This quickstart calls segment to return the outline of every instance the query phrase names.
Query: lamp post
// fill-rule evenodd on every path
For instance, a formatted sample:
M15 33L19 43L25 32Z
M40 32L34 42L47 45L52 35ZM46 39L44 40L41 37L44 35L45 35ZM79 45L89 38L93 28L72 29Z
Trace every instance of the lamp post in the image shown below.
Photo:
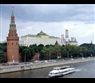
M26 62L26 53L25 51L24 58L24 62Z
M58 54L56 50L57 58L58 61Z
M39 52L38 54L38 62L39 60Z
M49 57L51 61L51 53L49 53Z
M14 56L12 54L12 59L14 63Z
M8 50L12 53L12 56L11 56L14 63L14 58L13 51L12 50Z
M84 59L83 54L83 50L82 53L82 59Z
M71 60L73 60L72 51L71 53Z
M91 56L92 58L92 53Z

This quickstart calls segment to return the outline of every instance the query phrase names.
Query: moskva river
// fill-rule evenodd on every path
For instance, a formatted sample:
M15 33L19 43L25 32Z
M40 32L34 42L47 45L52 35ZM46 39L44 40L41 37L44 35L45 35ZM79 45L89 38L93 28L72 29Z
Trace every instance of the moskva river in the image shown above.
M72 66L76 68L76 72L75 72L71 74L70 74L60 77L57 78L95 78L95 61L89 61L91 62L87 62L79 63L71 65ZM49 68L45 68L39 69L31 70L16 72L8 73L4 74L0 74L0 78L48 78L48 73L54 68L52 67L47 67Z

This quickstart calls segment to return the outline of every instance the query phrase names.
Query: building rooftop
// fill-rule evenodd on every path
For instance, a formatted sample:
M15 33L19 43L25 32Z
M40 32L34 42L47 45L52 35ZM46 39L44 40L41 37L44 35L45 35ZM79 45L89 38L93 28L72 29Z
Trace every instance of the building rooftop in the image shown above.
M37 37L44 36L48 36L50 38L56 38L61 39L58 37L50 36L45 33L41 30L39 33L36 34L38 35L28 34L24 36L20 36L23 37L28 37L26 36L31 37Z
M37 35L40 36L40 35L49 36L41 30Z

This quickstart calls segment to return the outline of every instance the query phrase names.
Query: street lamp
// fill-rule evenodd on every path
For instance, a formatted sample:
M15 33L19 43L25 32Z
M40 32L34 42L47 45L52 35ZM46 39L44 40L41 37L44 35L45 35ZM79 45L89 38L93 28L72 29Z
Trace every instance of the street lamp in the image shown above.
M82 59L84 59L83 55L83 51L82 54Z
M12 54L12 59L14 63L14 56Z
M38 54L38 62L39 60L39 52Z
M59 57L58 56L58 52L56 50L57 57L57 61Z
M14 58L13 51L12 50L8 50L12 53L12 56L11 56L14 63Z
M92 53L91 56L92 58Z
M71 60L73 60L72 51L71 53Z
M50 61L51 59L51 53L49 53Z
M24 62L26 62L26 53L25 51L24 58Z

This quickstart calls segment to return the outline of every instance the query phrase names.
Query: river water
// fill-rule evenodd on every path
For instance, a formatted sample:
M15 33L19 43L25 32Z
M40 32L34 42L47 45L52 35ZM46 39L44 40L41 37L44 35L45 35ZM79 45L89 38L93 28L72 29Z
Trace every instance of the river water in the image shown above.
M58 78L95 78L95 61L89 61L91 62L87 62L79 63L71 65L72 66L76 68L76 72L75 72L71 74L69 74ZM48 78L48 74L53 68L54 67L49 67L47 68L38 69L23 71L15 72L3 74L0 74L0 78Z

